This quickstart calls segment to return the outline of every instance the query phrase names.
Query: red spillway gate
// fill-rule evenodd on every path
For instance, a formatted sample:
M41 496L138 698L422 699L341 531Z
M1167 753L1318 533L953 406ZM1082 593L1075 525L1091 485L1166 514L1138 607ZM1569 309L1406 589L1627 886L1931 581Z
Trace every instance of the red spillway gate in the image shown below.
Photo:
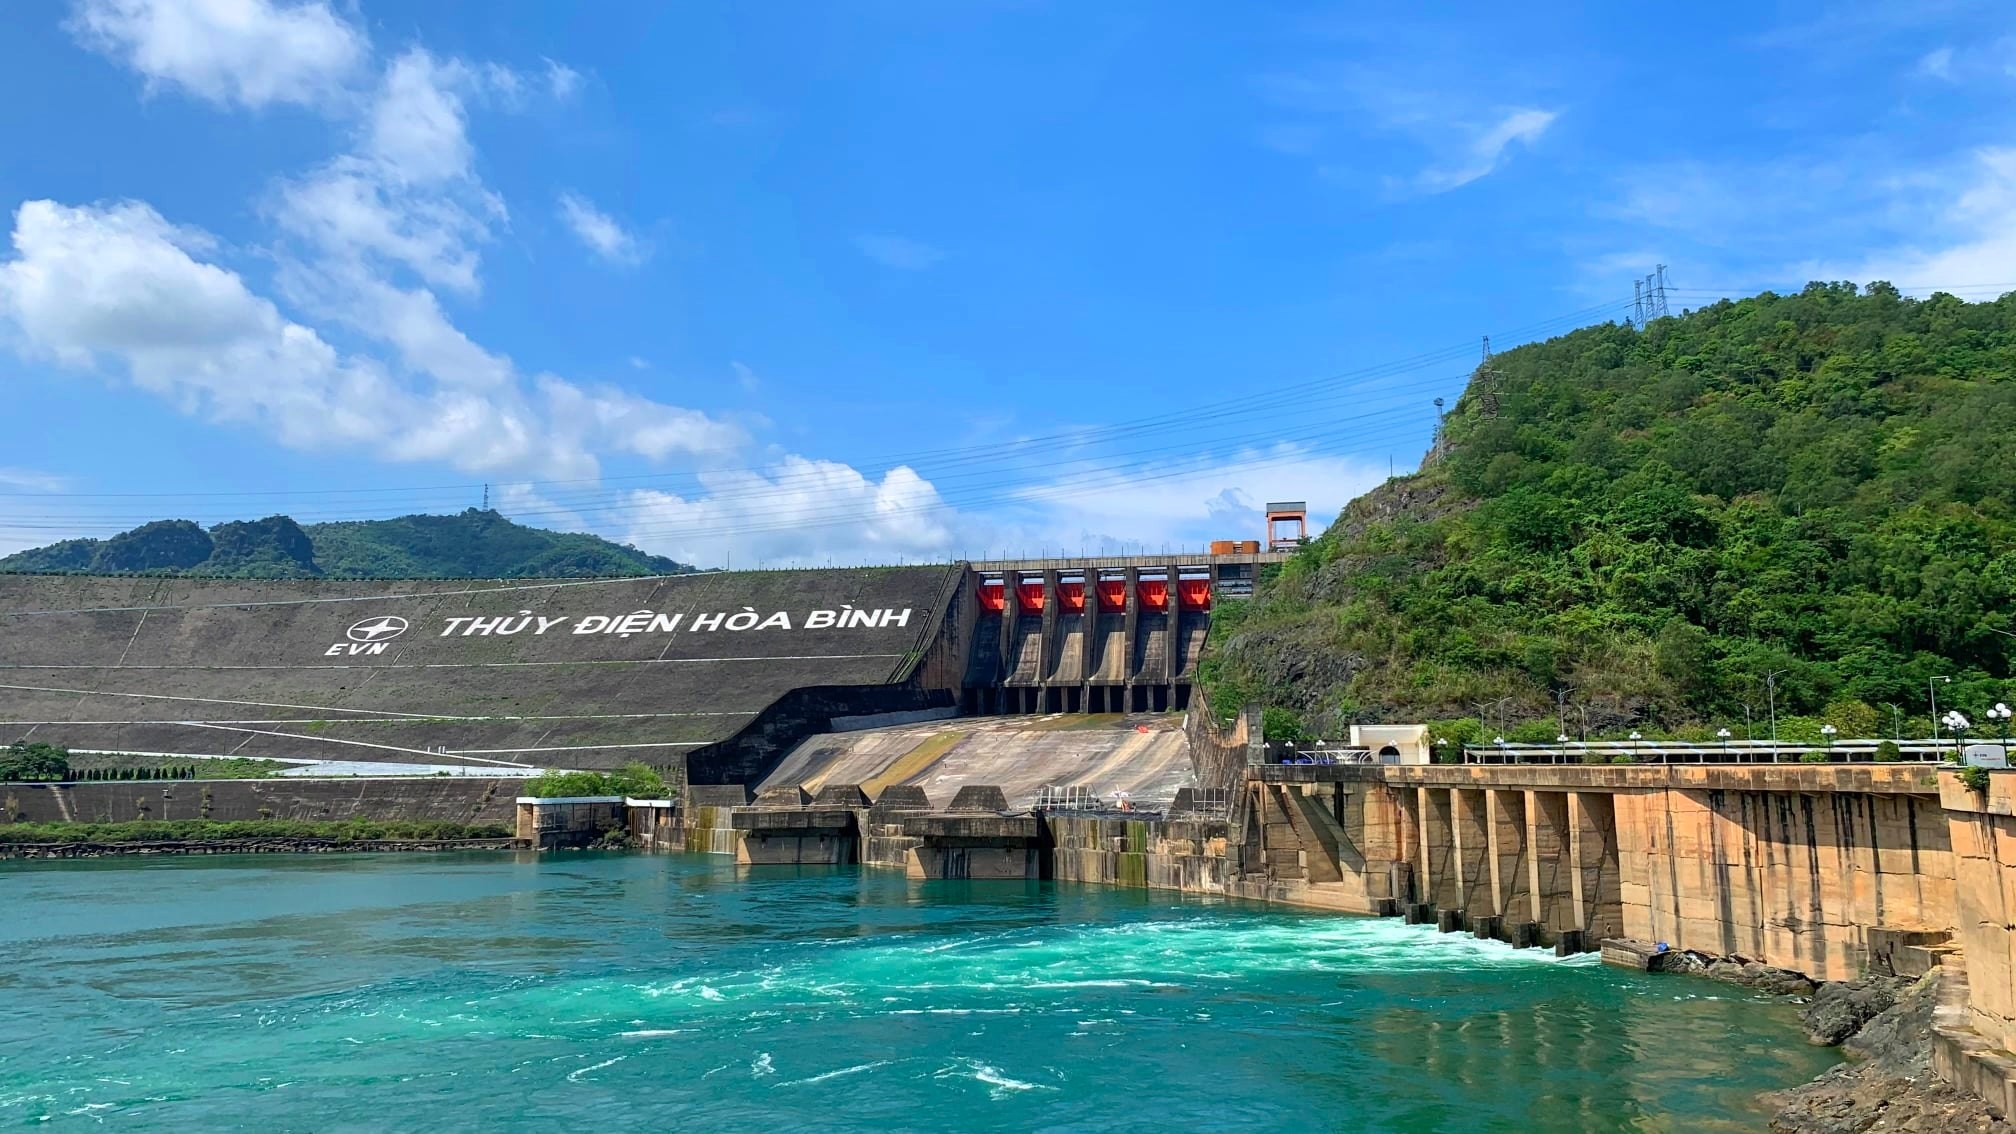
M1126 584L1124 580L1103 580L1097 583L1097 598L1099 611L1107 613L1123 612L1126 606Z
M1000 614L1004 612L1006 603L1004 583L1000 580L982 580L978 592L979 609L984 614Z
M1018 587L1019 608L1021 612L1030 614L1041 613L1044 607L1044 588L1040 581L1020 583Z
M1179 581L1178 590L1180 609L1187 611L1200 611L1209 610L1211 605L1211 581L1207 579L1185 579Z
M1144 610L1166 612L1169 605L1169 585L1166 580L1156 579L1142 579L1138 584L1138 597Z
M1057 589L1060 606L1060 613L1083 613L1086 607L1086 598L1085 583L1081 582L1059 582Z

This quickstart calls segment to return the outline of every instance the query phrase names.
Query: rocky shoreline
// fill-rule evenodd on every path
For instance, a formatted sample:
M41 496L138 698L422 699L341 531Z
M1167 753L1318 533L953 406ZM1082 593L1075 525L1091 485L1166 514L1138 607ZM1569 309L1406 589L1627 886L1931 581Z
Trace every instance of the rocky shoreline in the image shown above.
M72 859L140 855L200 855L268 853L427 852L462 850L519 850L526 844L515 838L420 840L344 840L305 838L260 838L231 840L190 840L88 843L80 842L0 844L0 860Z
M1867 1130L1908 1134L2016 1134L2016 1125L1997 1117L1983 1101L1942 1081L1931 1070L1933 1014L1939 999L1940 972L1936 969L1917 979L1875 976L1853 982L1822 984L1804 1014L1812 1041L1839 1044L1852 1060L1827 1071L1808 1084L1765 1096L1776 1112L1769 1127L1776 1134L1861 1134Z

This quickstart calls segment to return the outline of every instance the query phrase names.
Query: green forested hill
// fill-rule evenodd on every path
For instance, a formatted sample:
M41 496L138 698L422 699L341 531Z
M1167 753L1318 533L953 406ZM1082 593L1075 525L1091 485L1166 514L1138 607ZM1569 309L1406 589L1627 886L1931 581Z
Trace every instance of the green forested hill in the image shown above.
M263 578L553 578L687 573L696 569L593 536L524 527L493 511L472 509L455 515L412 515L392 519L301 525L286 516L220 524L207 530L187 520L157 521L104 540L74 539L0 559L0 571L181 574Z
M1502 354L1473 379L1424 469L1361 498L1250 601L1220 607L1204 677L1220 710L1254 699L1273 706L1271 730L1336 735L1350 721L1440 719L1443 733L1551 740L1563 712L1571 735L1642 731L1704 735L1725 724L1742 737L1747 703L1763 737L1769 675L1775 674L1781 736L1810 738L1829 719L1846 735L1888 735L1900 713L1906 735L1929 734L1927 681L1940 677L1940 706L1978 712L2003 697L2016 644L2016 364L2016 295L1973 305L1947 295L1912 301L1888 286L1812 285L1799 294L1726 302L1642 328L1602 325Z

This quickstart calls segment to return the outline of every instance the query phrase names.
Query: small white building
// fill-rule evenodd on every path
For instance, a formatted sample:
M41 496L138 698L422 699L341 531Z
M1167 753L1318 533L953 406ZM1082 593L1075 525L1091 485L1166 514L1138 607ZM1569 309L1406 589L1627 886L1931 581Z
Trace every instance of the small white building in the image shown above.
M1366 749L1371 755L1373 762L1409 765L1419 765L1434 762L1427 726L1419 724L1355 725L1351 727L1350 738L1352 746Z

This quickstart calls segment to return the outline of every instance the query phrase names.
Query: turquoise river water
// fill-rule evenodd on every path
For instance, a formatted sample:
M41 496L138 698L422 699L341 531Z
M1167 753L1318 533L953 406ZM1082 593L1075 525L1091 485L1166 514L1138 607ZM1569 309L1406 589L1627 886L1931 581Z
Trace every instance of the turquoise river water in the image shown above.
M1834 1059L1801 1041L1792 1007L1704 981L1643 976L1382 921L1066 884L911 882L890 871L738 868L706 856L450 854L134 859L0 865L0 1128L178 1131L979 1131L1758 1131L1757 1093L1808 1079Z

